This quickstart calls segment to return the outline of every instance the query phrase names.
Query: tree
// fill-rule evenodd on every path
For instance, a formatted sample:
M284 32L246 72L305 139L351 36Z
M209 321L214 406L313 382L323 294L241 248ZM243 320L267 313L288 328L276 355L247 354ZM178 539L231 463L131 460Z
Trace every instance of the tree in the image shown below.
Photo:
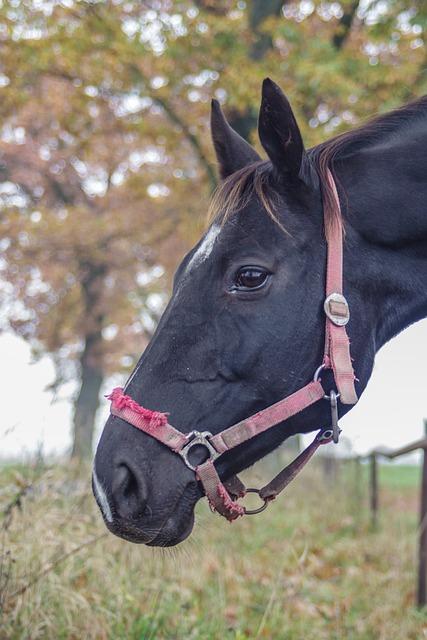
M217 181L208 137L208 101L214 96L225 102L233 125L253 142L261 79L271 74L292 97L307 141L312 144L357 122L368 114L397 105L426 90L426 50L421 36L427 13L422 1L393 0L362 5L353 0L330 3L307 0L295 3L272 0L245 2L182 1L158 0L150 2L19 2L8 0L1 5L0 146L2 280L7 281L19 303L8 310L8 325L32 343L35 353L51 352L57 365L57 384L76 376L81 384L75 402L73 454L77 457L89 456L101 385L107 374L131 368L152 332L167 291L174 264L200 233L206 202Z

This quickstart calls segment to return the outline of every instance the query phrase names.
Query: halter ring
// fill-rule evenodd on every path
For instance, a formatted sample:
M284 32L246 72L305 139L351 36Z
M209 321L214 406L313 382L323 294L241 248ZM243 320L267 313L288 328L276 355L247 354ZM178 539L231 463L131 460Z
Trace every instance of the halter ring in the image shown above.
M314 374L313 379L314 382L318 382L320 379L320 375L322 371L326 368L326 364L324 363L322 363L316 370Z
M318 436L318 442L323 443L329 443L333 437L333 430L328 428L329 429L323 429L319 435Z
M327 368L325 363L322 363L316 370L313 377L313 382L317 382L321 380L320 375L323 370ZM330 401L332 396L328 394L324 394L323 398ZM335 399L339 398L341 394L339 393L335 393L334 391L335 395Z
M254 515L260 513L266 509L270 501L269 499L259 497L264 501L263 502L263 503L259 508L253 509L248 509L245 507L243 507L245 515ZM260 490L255 488L247 488L245 493L255 493L259 496L260 494Z

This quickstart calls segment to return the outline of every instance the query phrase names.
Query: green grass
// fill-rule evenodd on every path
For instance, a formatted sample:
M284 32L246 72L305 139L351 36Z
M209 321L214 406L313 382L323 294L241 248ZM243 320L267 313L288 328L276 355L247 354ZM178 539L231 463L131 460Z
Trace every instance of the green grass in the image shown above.
M402 465L394 463L395 464L384 464L380 465L380 469L379 480L381 485L391 489L401 489L414 488L418 487L421 480L421 467L418 465Z
M334 482L326 478L314 464L265 513L230 524L211 514L204 503L198 506L196 528L189 541L175 549L164 550L135 546L104 533L104 528L89 490L89 472L69 468L27 469L23 475L17 467L0 472L0 509L4 509L33 475L33 486L12 511L12 518L4 521L0 542L1 561L0 594L4 601L0 627L0 640L74 639L127 640L244 640L260 638L284 640L419 640L427 635L427 614L416 610L414 606L417 504L416 472L405 466L380 466L380 528L376 531L370 530L365 472L357 484L353 468L338 469Z

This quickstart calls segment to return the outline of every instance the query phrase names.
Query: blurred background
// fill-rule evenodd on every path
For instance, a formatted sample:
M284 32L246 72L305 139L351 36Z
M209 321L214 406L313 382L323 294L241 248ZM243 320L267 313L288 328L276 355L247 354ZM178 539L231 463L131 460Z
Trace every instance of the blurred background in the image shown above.
M71 455L76 461L90 459L108 409L102 395L126 379L150 338L169 295L174 268L204 230L206 210L218 180L208 126L211 97L219 99L233 128L259 148L256 130L262 78L269 76L281 85L292 104L308 147L355 126L371 115L387 111L427 92L427 52L424 36L427 14L426 0L197 0L109 1L1 0L0 5L0 381L2 404L0 423L0 461L26 461L28 466L5 465L3 494L7 519L38 484L37 501L16 525L9 551L27 547L30 534L61 545L29 551L23 566L34 566L38 592L33 591L27 608L15 598L31 591L23 573L11 589L13 619L7 637L136 637L223 637L230 627L235 637L320 638L421 638L420 617L414 616L413 626L397 626L393 617L404 606L398 596L381 591L385 584L378 565L365 599L390 596L389 606L373 622L360 606L361 627L351 626L355 609L335 609L333 590L315 611L308 606L314 595L296 601L291 588L302 576L302 566L313 551L311 582L315 592L324 580L335 579L336 555L319 568L319 553L302 544L311 528L308 514L290 518L300 535L287 548L286 561L293 569L289 598L295 615L314 622L301 632L281 620L273 633L265 616L276 609L276 591L270 589L277 551L271 548L272 572L268 580L244 566L235 571L256 583L263 593L250 595L261 607L252 611L256 624L247 632L237 622L241 604L231 608L222 627L190 634L190 629L160 632L156 592L150 591L148 619L133 631L123 622L95 618L93 629L73 627L64 608L62 631L53 623L55 598L66 582L69 611L105 612L112 588L98 599L89 592L104 579L101 557L119 558L129 577L109 565L110 574L127 584L112 599L121 611L134 610L135 563L149 561L116 540L93 555L92 578L82 572L77 559L67 575L56 573L56 557L66 557L71 541L60 536L81 511L89 527L75 532L74 540L97 542L102 525L91 504L87 475L83 489L75 479L57 480L57 469L41 470L40 462ZM356 408L342 421L348 443L343 449L363 453L378 445L399 446L423 435L423 419L427 413L427 325L425 321L409 329L380 352L370 386ZM199 598L224 598L228 587L217 577L222 570L214 552L204 557L203 572L219 582ZM184 578L181 596L169 588L168 595L196 625L199 613L192 611L194 576ZM354 566L345 578L358 584L360 597L370 549L348 547L347 552L357 558L364 575ZM402 566L391 568L412 585L411 546L406 538L400 549ZM345 506L329 529L331 539L344 527L353 529ZM51 606L33 627L30 623L44 592ZM415 524L413 520L397 522L392 539ZM14 573L3 558L0 568L0 606L3 576ZM390 539L369 538L372 549L385 549ZM393 514L411 499L404 492L393 503ZM244 524L242 546L245 533L256 536L253 524ZM150 565L151 581L164 574ZM326 517L319 504L316 523ZM402 597L413 600L410 585ZM235 548L228 537L223 548ZM51 582L39 581L42 572Z

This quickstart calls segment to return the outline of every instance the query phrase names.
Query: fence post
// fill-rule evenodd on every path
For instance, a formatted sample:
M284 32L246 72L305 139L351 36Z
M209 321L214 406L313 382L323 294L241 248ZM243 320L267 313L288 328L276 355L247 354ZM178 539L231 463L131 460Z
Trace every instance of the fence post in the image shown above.
M337 472L337 460L333 456L327 455L322 455L322 461L323 473L325 477L325 482L333 482L336 480Z
M359 455L354 458L354 479L355 489L354 493L356 500L357 507L360 508L361 498L362 494L361 493L361 480L362 476L361 471L361 459Z
M423 452L422 474L421 489L420 514L419 537L419 554L418 575L417 604L420 608L425 606L427 602L427 451L424 447ZM424 421L424 433L427 438L427 418Z
M377 456L375 452L372 452L370 456L370 496L371 518L371 525L373 529L377 529L378 519L378 473Z

